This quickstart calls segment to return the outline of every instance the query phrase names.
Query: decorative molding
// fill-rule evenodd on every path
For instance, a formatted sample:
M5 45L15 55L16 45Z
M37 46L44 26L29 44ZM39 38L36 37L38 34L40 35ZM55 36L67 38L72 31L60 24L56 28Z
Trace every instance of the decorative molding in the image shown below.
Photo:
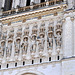
M40 16L51 14L55 13L56 12L62 12L63 11L66 6L67 8L67 5L65 4L61 4L63 5L56 6L49 8L48 8L41 10L34 11L32 12L19 15L13 16L8 17L4 18L1 19L2 23L5 24L11 22L19 21L20 20L34 18Z

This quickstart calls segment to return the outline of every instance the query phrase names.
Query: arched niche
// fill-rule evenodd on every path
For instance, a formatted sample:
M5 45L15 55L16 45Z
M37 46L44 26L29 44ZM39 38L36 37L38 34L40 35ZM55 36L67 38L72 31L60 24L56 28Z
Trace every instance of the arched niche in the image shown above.
M17 75L44 75L44 74L38 71L30 70L26 70L28 71L22 71L16 74Z
M38 74L30 73L25 73L23 74L21 75L36 75Z

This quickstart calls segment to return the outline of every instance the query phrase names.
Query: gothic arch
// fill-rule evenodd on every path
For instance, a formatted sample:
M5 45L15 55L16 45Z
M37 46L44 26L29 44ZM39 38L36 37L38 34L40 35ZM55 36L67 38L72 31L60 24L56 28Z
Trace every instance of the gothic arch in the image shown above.
M17 75L25 75L23 74L27 75L25 74L37 75L44 75L44 74L38 71L33 70L35 71L33 71L29 70L27 71L22 71L16 74Z

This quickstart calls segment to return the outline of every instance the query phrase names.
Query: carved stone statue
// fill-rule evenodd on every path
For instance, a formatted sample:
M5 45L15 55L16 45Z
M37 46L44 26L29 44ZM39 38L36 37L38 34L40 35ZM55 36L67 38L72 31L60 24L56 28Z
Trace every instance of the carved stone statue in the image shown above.
M32 46L31 50L34 51L36 50L36 43L35 36L33 36L32 39Z
M4 56L5 46L5 42L2 42L1 45L2 56Z
M18 54L19 54L20 48L20 40L19 38L16 42L15 49L15 53Z
M56 44L57 46L61 47L61 39L62 38L58 37L56 39Z
M12 41L9 41L8 44L7 53L6 51L8 57L9 56L11 55L12 47Z
M23 39L24 43L22 44L23 48L23 53L27 53L28 45L28 38L26 38L28 37L24 38L24 41Z
M49 38L49 48L52 48L53 46L53 39L51 38Z
M39 43L39 49L42 49L43 51L44 47L44 43L45 41L43 36L40 36Z
M57 47L61 47L61 35L59 33L57 34L56 43Z

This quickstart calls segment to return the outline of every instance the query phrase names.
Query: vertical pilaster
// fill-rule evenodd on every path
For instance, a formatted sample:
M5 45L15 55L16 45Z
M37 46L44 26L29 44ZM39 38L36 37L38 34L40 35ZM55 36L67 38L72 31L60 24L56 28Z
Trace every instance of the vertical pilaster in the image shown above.
M71 57L73 52L73 33L72 26L72 22L70 18L71 17L66 17L66 18L63 28L64 26L63 31L63 45L64 57Z
M12 50L11 57L11 61L14 61L16 59L14 58L15 56L14 57L15 51L15 47L16 35L17 30L15 26L14 31L14 35L12 45Z
M45 25L45 30L46 28L45 33L45 39L44 50L44 56L48 56L47 44L47 35L49 22L46 22Z
M74 57L75 55L75 18L73 21L74 33Z
M36 49L35 58L38 57L39 57L39 53L38 48L39 50L38 43L39 43L37 39L37 44Z
M6 46L6 42L5 45L4 55L2 63L5 63L6 61L6 49L7 51Z
M11 57L10 61L14 61L14 57L15 49L14 41L13 39L12 46Z
M55 61L56 59L56 54L57 56L56 51L56 47L55 38L53 38L53 46L52 57L52 61Z

